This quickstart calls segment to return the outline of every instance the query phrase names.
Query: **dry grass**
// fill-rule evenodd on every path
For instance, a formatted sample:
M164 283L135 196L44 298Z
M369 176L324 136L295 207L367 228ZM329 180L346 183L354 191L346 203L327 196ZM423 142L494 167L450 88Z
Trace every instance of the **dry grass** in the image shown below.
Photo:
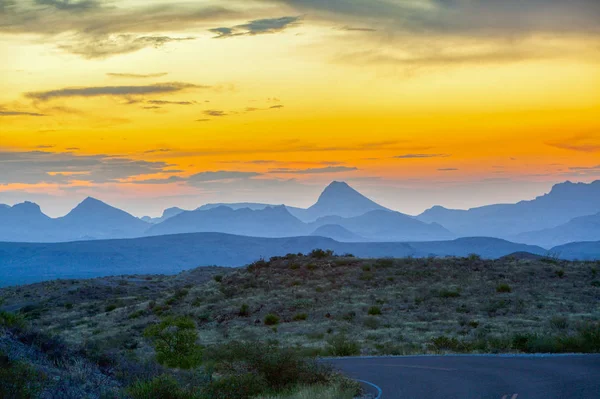
M330 257L290 256L256 263L245 269L199 269L174 276L150 276L120 277L46 283L0 290L7 309L19 309L35 325L47 332L58 334L69 342L95 347L99 350L117 350L143 360L152 355L152 349L142 335L146 327L169 315L186 315L196 320L201 344L210 345L232 340L273 340L285 346L300 347L307 353L326 354L329 340L341 334L358 344L363 354L405 354L460 350L452 345L437 345L440 336L460 341L494 341L518 334L574 334L582 324L600 321L600 286L597 273L600 263L504 259L493 261L476 258L416 259L358 259L350 257ZM278 324L264 323L270 313L280 318ZM495 351L494 347L482 345L468 351Z

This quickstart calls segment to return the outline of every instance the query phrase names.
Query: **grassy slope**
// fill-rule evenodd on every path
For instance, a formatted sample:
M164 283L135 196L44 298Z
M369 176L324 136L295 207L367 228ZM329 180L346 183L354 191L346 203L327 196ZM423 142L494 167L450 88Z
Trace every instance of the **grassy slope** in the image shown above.
M341 333L359 343L363 354L395 354L433 352L441 349L431 345L438 336L467 340L503 338L518 333L571 334L583 323L600 321L600 263L567 262L547 260L481 260L477 258L417 259L378 260L332 257L321 259L302 256L259 262L246 269L201 268L174 276L130 277L54 282L0 290L0 296L5 298L4 309L20 310L36 325L46 332L58 334L73 343L130 353L143 359L153 354L142 334L145 327L170 314L191 315L197 323L202 344L213 344L233 339L272 339L286 345L298 345L316 354L323 353L329 339ZM278 325L266 326L264 321L266 314L275 314L281 319ZM509 288L511 292L497 292L502 283ZM495 351L493 345L477 349L483 351ZM245 303L248 312L239 312Z

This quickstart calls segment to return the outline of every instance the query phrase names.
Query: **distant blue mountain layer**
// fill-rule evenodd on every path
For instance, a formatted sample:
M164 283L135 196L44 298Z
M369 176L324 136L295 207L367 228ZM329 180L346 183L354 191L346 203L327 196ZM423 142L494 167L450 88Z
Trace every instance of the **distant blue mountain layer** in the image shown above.
M48 244L20 243L0 243L0 286L18 285L56 279L78 279L114 275L137 274L174 274L186 269L212 265L233 267L246 265L259 259L299 252L307 253L316 248L330 249L339 254L351 253L360 257L383 257L466 256L474 252L486 258L497 258L516 252L543 254L548 252L539 247L517 244L493 238L470 238L444 242L422 243L343 243L322 237L268 238L247 237L212 233L196 233L117 240L103 240Z

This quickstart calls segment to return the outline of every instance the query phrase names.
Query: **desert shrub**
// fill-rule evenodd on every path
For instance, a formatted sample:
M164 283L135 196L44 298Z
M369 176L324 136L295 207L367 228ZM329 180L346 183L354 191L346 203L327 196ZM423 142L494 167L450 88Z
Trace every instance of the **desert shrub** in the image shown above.
M222 282L223 278L223 276L221 275L216 275L213 277L214 281L219 283Z
M312 258L321 259L333 256L333 251L331 250L315 249L310 252L309 256Z
M248 304L245 303L240 306L239 313L238 311L239 316L245 317L249 316L250 313Z
M105 312L111 312L115 310L118 306L116 304L112 303L113 304L108 304L105 308Z
M25 328L25 319L20 315L4 311L0 311L0 327L17 328Z
M447 289L443 289L439 291L437 295L441 298L453 298L460 297L460 293L458 290L452 289L454 290Z
M336 356L340 357L353 356L360 355L360 346L358 342L350 340L345 334L339 334L332 337L328 340L328 344L326 348L326 353L331 356Z
M298 270L300 267L300 265L296 263L293 263L288 267L292 270Z
M279 324L280 320L279 316L278 316L274 314L267 314L264 319L264 324L270 326L276 325Z
M133 399L188 399L193 398L191 394L180 387L177 381L173 377L166 375L162 375L148 381L137 381L126 389L127 394Z
M481 256L477 254L473 253L468 255L467 259L472 262L479 261L481 260Z
M558 270L554 273L556 273L557 277L562 278L565 276L565 271L561 269L562 270Z
M35 370L29 365L19 362L11 362L8 357L0 353L0 397L4 399L23 399L36 398L42 389L45 376Z
M266 386L274 390L280 390L298 384L311 384L326 383L330 377L332 373L330 368L315 361L303 358L298 351L286 348L280 348L274 343L248 342L231 342L226 344L213 347L207 349L206 358L215 364L215 370L225 375L237 375L237 378L246 378L247 374L259 376ZM236 386L236 378L225 384ZM222 396L229 398L236 398L239 396ZM219 398L220 396L209 396Z
M363 265L362 268L362 270L366 272L370 272L371 270L371 266L369 265Z
M198 336L195 324L191 318L187 317L168 317L158 324L150 326L144 331L144 336L150 339L153 343L157 354L156 357L158 362L166 367L186 369L195 368L201 363L202 355L202 347L196 343Z
M381 308L378 306L373 306L368 309L368 314L371 315L381 315L382 313Z
M464 352L469 350L468 345L464 343L453 337L439 336L432 339L432 347L436 350L441 351L445 351Z
M313 263L310 263L306 266L307 270L313 271L317 269L317 265Z
M374 279L373 273L369 272L364 272L359 276L359 280L364 281L370 281Z
M502 284L497 285L496 290L497 293L510 293L512 290L510 286L506 283L502 283Z
M299 313L295 315L294 314L293 319L295 321L302 321L307 320L308 316L306 313Z
M259 375L252 373L246 373L239 375L228 375L212 381L202 390L200 398L205 399L247 399L252 398L264 392L269 388L264 379Z

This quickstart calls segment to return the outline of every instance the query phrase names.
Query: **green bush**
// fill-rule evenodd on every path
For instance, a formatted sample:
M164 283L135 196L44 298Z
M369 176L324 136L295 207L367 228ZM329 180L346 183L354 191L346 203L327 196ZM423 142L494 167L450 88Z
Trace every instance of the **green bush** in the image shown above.
M266 386L275 391L284 389L297 384L313 384L326 383L331 375L331 368L303 358L298 351L279 347L274 343L248 342L231 342L226 344L208 348L206 352L206 359L216 365L215 369L221 374L228 376L234 375L238 378L247 378L247 374L257 375L264 382ZM238 381L234 378L229 380L227 385L234 385ZM223 396L229 398L238 396Z
M432 345L435 350L444 351L465 352L469 350L469 346L465 343L460 341L452 336L452 338L444 336L439 336L432 339Z
M164 366L174 368L188 369L197 367L201 363L202 357L202 347L196 344L198 336L195 324L191 318L187 317L170 317L165 319L161 323L148 327L144 332L144 336L148 338L153 342L157 355L157 361Z
M511 287L507 284L505 283L501 283L503 284L499 284L496 288L496 292L499 293L509 293L512 291Z
M29 365L19 362L12 362L5 356L0 353L0 398L7 399L26 399L39 397L38 396L42 389L46 376L36 371Z
M25 327L25 319L20 315L15 314L10 312L0 311L0 326L4 327L13 328L21 328L21 329Z
M303 321L307 320L308 316L306 313L301 313L294 315L293 318L294 321Z
M239 313L238 311L239 316L245 317L249 316L250 312L249 309L249 305L248 305L244 303L240 307Z
M334 251L330 250L314 249L314 250L310 252L309 256L313 258L320 259L321 259L333 256Z
M460 297L460 292L457 290L456 290L443 289L438 292L438 296L441 298L453 298Z
M264 324L270 326L276 325L279 324L280 320L279 316L278 316L274 314L267 314L264 319Z
M259 375L252 373L247 373L239 375L230 375L212 381L202 390L201 399L250 399L266 391L269 387L263 378Z
M382 313L381 308L378 306L373 306L368 309L368 314L371 315L381 315Z
M178 383L173 377L166 375L162 375L148 381L137 381L126 389L127 394L133 399L191 399L192 395L180 387Z
M219 283L222 282L223 278L223 276L221 275L216 275L213 277L214 281L215 281Z
M340 334L333 337L328 340L328 344L326 349L326 353L331 356L343 357L360 355L360 346L358 342L353 341L348 338L344 334Z

